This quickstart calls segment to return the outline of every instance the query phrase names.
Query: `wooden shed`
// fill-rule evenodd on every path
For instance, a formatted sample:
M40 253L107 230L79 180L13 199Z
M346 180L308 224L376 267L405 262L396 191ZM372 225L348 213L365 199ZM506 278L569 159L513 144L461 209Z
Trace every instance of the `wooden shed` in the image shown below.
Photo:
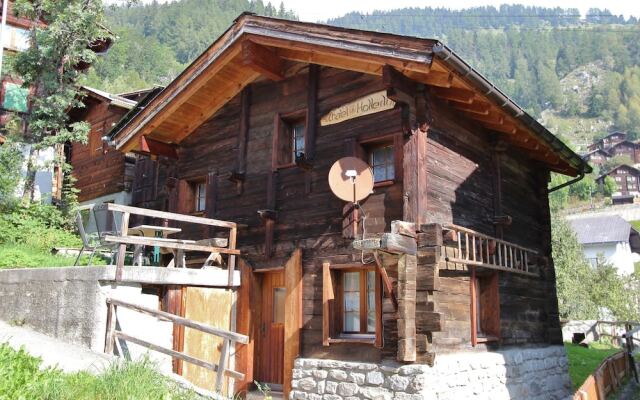
M440 41L276 19L244 14L164 90L146 99L144 107L134 108L110 133L115 148L147 156L148 174L138 175L147 191L143 206L233 221L239 224L238 245L242 250L240 290L234 315L238 332L251 336L251 344L236 348L236 366L248 374L238 391L257 381L291 390L296 359L334 360L376 364L392 362L431 365L439 354L562 344L550 241L551 233L547 188L551 171L579 177L591 168L576 154ZM357 207L337 199L330 190L326 177L333 162L349 155L369 162L376 180L373 192Z

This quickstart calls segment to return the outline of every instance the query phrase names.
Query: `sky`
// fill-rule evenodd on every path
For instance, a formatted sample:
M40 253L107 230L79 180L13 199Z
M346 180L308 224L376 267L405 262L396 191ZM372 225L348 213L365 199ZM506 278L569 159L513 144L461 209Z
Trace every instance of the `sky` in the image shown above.
M589 8L609 9L615 15L622 14L626 17L632 15L640 18L640 0L565 0L561 1L555 0L522 0L518 1L498 0L374 0L284 0L285 8L292 9L297 12L301 20L313 22L318 21L324 21L330 18L341 16L351 11L366 12L377 10L386 10L407 7L445 7L457 9L489 5L498 6L505 3L514 3L547 7L578 8L583 16ZM262 0L266 3L271 1L273 5L279 6L280 0ZM141 0L146 3L152 0Z

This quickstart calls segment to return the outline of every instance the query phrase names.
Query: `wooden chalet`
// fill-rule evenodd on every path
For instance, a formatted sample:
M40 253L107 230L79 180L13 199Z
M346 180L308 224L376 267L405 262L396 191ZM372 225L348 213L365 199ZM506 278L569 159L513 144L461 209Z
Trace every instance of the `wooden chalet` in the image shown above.
M628 165L620 165L616 167L596 178L596 182L601 185L604 184L604 180L607 176L613 178L616 184L616 190L612 196L614 200L619 197L623 197L629 200L629 197L632 203L634 197L640 196L640 170Z
M84 96L83 101L85 107L72 110L69 115L70 122L85 121L89 123L91 128L86 143L74 143L68 146L66 153L68 161L73 169L73 174L77 180L75 186L79 191L78 198L80 203L103 202L114 202L120 204L129 204L131 200L131 194L135 171L136 155L131 153L122 153L105 145L103 138L117 122L130 110L136 106L137 102L127 98L127 94L115 95L84 86L82 92Z
M394 362L433 365L440 355L468 352L489 352L524 347L532 349L562 344L555 285L547 188L551 171L577 177L592 171L586 162L440 41L276 19L244 14L171 84L131 110L111 132L112 144L121 152L147 156L145 173L137 174L135 185L146 192L134 205L237 222L241 280L233 313L236 331L250 336L250 344L236 347L235 368L247 375L235 388L239 392L255 381L284 386L285 393L295 388L294 398L305 398L317 386L298 382L297 370L326 359L375 364ZM340 200L330 192L327 176L333 162L349 155L369 162L375 178L374 191L357 208ZM203 300L201 308L226 313L230 311ZM513 372L528 382L537 381L523 371ZM178 338L173 345L189 347ZM317 360L306 364L296 359Z

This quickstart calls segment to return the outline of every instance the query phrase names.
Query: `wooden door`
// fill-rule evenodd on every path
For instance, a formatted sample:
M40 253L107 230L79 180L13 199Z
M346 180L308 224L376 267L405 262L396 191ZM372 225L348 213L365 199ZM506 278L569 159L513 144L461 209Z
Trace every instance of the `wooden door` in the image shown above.
M285 305L286 293L284 275L281 271L262 274L262 296L261 319L258 329L258 335L257 354L255 370L255 377L258 382L269 384L273 388L283 384L284 337Z

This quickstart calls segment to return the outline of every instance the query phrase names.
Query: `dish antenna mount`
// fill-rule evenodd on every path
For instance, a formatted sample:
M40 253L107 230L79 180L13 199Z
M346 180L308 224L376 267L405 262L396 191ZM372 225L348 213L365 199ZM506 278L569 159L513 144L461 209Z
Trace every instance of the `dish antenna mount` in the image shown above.
M332 166L329 172L328 179L331 190L339 199L356 204L370 195L372 191L374 183L372 170L367 163L360 159L355 157L345 157L336 161Z

